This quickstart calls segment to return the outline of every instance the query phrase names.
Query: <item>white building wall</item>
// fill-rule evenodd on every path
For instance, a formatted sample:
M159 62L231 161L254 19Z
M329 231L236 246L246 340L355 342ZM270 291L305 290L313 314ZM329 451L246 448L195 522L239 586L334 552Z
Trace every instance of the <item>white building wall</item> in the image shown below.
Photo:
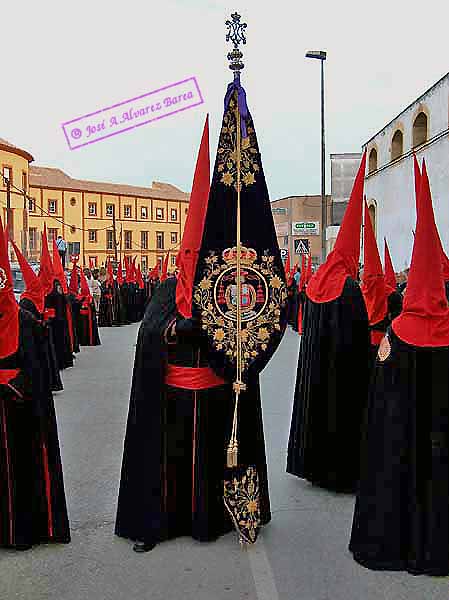
M424 111L428 117L428 143L416 148L416 155L420 164L425 157L433 199L436 221L444 248L449 254L449 74L365 145L369 153L372 147L376 147L378 155L378 170L365 179L365 192L368 203L375 202L377 208L376 223L376 234L380 252L383 257L383 237L387 238L396 272L410 265L416 217L414 184L413 155L409 154L412 149L413 122L419 112ZM403 156L391 163L391 141L395 131L400 128L403 133ZM444 136L432 142L432 138L442 134Z

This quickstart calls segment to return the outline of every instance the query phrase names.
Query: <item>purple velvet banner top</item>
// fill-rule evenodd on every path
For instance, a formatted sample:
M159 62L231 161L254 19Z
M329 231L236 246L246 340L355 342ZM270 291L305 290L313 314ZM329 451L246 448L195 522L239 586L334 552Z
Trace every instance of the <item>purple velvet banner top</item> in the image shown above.
M243 138L247 138L246 120L249 115L246 98L246 93L244 89L239 80L235 80L228 85L228 86L224 102L224 109L226 113L230 100L235 90L237 91L238 107L239 107L241 126L241 133Z

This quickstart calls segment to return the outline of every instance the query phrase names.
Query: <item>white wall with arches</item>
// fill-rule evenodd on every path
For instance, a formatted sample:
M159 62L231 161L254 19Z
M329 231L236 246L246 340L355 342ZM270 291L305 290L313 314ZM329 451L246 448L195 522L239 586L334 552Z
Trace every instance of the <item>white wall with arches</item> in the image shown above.
M383 237L387 237L395 269L399 271L409 266L411 257L416 219L412 149L414 149L419 163L425 158L429 175L437 224L444 248L449 254L449 73L363 146L369 153L373 147L377 152L377 169L368 174L365 181L365 196L376 203L376 235L380 252L383 257ZM425 142L413 148L413 125L420 112L427 116L427 129ZM393 145L394 135L399 129L402 133L402 153L397 158L397 146ZM425 120L421 118L421 127Z

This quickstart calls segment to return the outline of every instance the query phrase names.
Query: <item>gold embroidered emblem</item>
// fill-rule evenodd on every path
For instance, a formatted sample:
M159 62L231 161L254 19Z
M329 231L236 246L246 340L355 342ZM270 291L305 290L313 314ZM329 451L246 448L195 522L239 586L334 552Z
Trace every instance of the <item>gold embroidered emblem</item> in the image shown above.
M287 300L287 289L281 278L276 272L274 256L262 256L259 262L255 249L241 247L241 296L240 300L242 328L240 334L242 349L243 370L245 370L260 353L265 350L273 333L280 330L281 311ZM230 362L237 359L237 291L236 276L237 248L225 249L220 257L215 253L205 259L203 277L196 286L194 293L194 301L201 311L202 327L206 330L214 349L225 352Z
M246 469L241 477L234 477L229 481L224 481L224 503L234 523L235 527L239 533L241 543L252 544L256 541L260 526L261 521L260 512L260 504L259 481L257 472L255 468L251 466Z
M227 110L223 119L223 125L220 136L217 153L217 164L218 172L222 174L220 180L224 185L229 186L233 185L237 190L237 154L236 150L237 144L236 140L237 132L236 109L236 92L231 99ZM247 137L241 139L240 166L240 172L241 184L247 187L255 183L257 173L260 171L260 156L257 146L257 141L250 117L247 121Z
M382 362L386 360L389 356L391 352L391 346L387 335L382 340L379 346L378 353L378 358L380 362Z

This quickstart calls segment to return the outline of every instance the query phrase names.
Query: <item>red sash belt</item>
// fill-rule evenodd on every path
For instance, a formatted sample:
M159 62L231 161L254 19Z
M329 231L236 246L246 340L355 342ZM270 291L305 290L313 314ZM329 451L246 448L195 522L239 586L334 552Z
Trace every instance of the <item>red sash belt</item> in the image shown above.
M212 369L208 367L201 368L183 367L168 364L166 373L165 384L175 387L191 390L202 390L225 385L226 381L216 375Z
M385 336L385 332L380 331L376 330L371 330L371 345L378 346L382 340Z
M44 320L47 321L52 318L54 318L56 317L56 313L55 309L51 308L46 308L44 311Z
M6 385L19 374L19 370L17 369L0 369L0 385Z

